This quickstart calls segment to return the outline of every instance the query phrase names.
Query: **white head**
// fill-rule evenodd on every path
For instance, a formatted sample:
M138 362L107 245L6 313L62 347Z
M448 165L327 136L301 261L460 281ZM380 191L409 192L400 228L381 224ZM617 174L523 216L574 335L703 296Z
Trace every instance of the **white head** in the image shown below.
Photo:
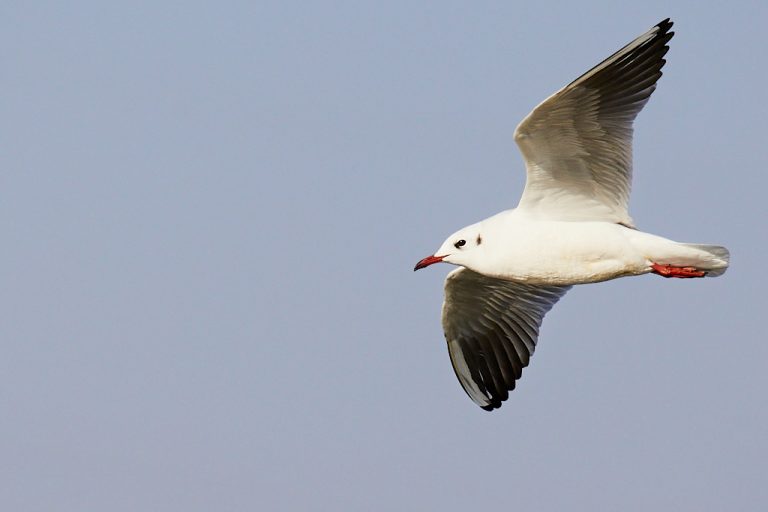
M477 223L460 230L448 237L435 254L436 255L426 257L417 263L414 270L418 270L438 262L445 262L470 268L474 267L473 263L477 261L483 241L481 230L481 223Z

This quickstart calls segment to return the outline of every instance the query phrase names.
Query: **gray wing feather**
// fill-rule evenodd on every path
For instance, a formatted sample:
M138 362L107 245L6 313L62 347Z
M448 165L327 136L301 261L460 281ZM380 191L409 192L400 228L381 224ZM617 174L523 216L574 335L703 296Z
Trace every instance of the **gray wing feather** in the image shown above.
M654 90L665 62L663 58L669 48L666 43L673 37L672 24L667 18L540 104L520 123L515 132L515 139L525 159L527 172L526 186L518 207L540 216L562 220L601 220L633 225L627 210L632 176L632 124Z
M571 286L537 286L487 277L465 268L459 268L448 275L445 285L445 300L443 305L442 320L452 365L461 384L472 400L485 410L497 409L515 386L535 349L540 326L544 316Z

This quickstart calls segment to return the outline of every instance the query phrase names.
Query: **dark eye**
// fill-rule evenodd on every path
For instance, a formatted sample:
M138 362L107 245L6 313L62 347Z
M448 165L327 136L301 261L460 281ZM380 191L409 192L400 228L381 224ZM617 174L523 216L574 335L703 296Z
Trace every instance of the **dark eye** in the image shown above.
M463 247L466 243L466 241L462 239L458 241L453 245L457 248L457 249Z

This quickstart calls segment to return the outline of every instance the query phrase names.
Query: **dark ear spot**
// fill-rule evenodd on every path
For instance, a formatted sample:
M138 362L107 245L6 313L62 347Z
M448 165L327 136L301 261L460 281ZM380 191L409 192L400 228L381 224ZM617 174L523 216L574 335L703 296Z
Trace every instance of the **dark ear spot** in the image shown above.
M476 244L479 245L482 243L482 238L480 234L479 233L476 240Z

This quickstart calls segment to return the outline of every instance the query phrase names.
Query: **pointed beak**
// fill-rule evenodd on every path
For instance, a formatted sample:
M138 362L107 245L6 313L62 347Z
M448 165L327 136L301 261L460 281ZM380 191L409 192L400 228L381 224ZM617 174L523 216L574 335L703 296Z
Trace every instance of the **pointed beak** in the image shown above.
M444 256L428 256L418 262L414 268L414 271L424 268L435 263L439 263L439 262L443 261Z

